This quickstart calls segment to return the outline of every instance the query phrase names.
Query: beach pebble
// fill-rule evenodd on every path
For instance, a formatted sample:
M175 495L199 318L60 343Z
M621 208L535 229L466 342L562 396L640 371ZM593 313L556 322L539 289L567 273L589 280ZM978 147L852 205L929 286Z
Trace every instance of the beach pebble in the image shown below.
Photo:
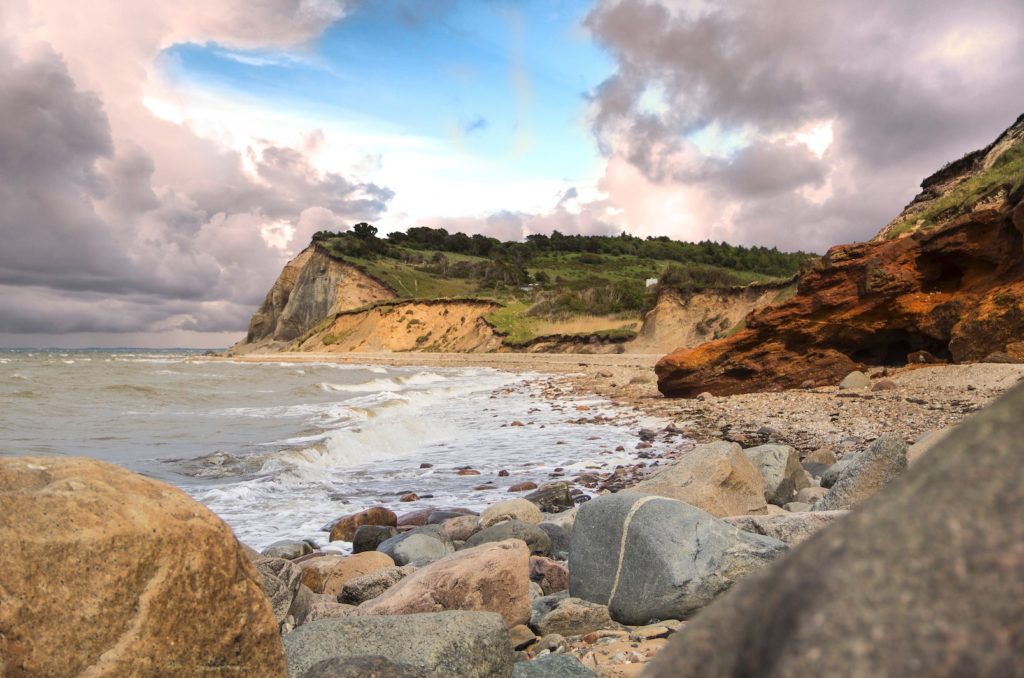
M465 548L471 548L485 543L500 542L510 539L522 540L529 548L531 554L545 556L551 554L551 541L546 532L536 525L516 520L509 520L488 527L476 533L465 541Z
M509 540L467 549L445 557L420 569L403 579L378 597L359 607L359 615L398 615L441 610L473 610L494 612L500 614L508 627L527 622L530 616L529 575L529 551L520 540Z
M379 506L345 516L334 523L330 531L330 541L342 541L351 542L358 527L362 525L382 525L396 527L398 523L396 514L388 509Z
M541 512L536 505L529 501L521 498L516 498L495 503L484 510L480 517L482 527L486 528L504 520L518 520L526 523L535 524L541 522L542 518Z

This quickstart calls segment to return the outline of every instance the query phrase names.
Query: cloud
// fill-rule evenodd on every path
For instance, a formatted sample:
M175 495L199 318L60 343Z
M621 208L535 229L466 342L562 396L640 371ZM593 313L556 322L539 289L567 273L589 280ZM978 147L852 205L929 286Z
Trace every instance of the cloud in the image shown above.
M622 206L670 187L712 217L694 225L686 214L664 214L665 224L675 235L696 238L725 232L738 241L821 251L831 244L870 237L907 203L919 181L946 162L989 142L1024 109L1018 83L1024 80L1024 5L1014 0L871 2L859 0L807 3L800 0L702 0L601 0L585 19L585 26L614 55L616 71L590 94L590 118L595 135L609 162L604 181L611 201ZM639 170L633 181L622 183L624 162Z
M216 42L232 49L283 49L300 45L346 14L347 3L334 0L264 0L257 2L142 4L129 11L113 0L88 4L44 0L0 9L0 153L0 263L0 333L26 335L92 332L172 333L239 331L290 253L307 243L314 230L381 216L393 196L391 189L318 168L313 160L324 140L315 130L297 148L269 139L255 140L243 153L200 135L186 124L160 119L142 104L146 89L163 86L150 67L162 48L179 41Z

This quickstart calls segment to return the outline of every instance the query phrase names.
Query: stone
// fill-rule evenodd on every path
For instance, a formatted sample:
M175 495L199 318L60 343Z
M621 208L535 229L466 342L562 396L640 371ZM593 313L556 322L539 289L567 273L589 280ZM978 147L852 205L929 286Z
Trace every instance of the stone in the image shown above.
M797 494L795 501L812 505L822 498L828 492L827 488L817 486L802 488Z
M278 558L262 557L253 562L260 577L261 588L271 605L275 620L279 626L284 624L301 585L301 569L290 561Z
M517 650L521 650L536 640L536 637L532 630L525 624L519 624L509 629L509 632L513 648Z
M450 539L454 541L465 541L481 530L479 516L471 515L462 515L456 517L450 518L441 523L441 532Z
M549 555L551 551L551 541L546 532L538 526L517 520L510 520L493 525L478 532L465 541L465 547L470 548L492 542L500 542L510 539L518 539L524 541L533 555Z
M765 482L765 500L773 505L781 506L794 500L797 492L809 485L795 449L789 445L768 444L746 449L744 453L761 475Z
M550 556L555 559L564 561L568 559L570 540L570 534L558 524L546 521L538 524L537 527L545 532L550 540Z
M546 484L534 492L524 496L523 498L537 505L540 510L545 513L557 513L574 508L575 504L570 493L570 485L566 482L555 482Z
M953 429L953 427L947 427L945 428L926 432L920 436L916 442L908 448L906 456L908 465L916 464L923 455L935 447L947 437Z
M542 520L542 514L536 505L526 499L516 498L495 503L487 508L480 516L480 524L483 529L503 521L510 520L517 520L531 524L539 524Z
M786 504L783 507L784 510L792 513L796 513L807 512L811 510L811 504L807 503L793 501Z
M547 558L533 555L530 559L530 579L540 586L543 595L549 595L568 589L568 569L559 563Z
M302 570L302 583L309 587L313 592L337 596L346 582L381 569L393 567L395 563L390 556L378 551L369 551L347 556L330 555L304 562L300 566Z
M327 619L351 616L357 611L356 606L349 604L344 604L333 601L317 601L311 605L307 616L305 620L306 623L323 619Z
M259 574L226 524L185 493L166 484L91 458L55 457L0 457L0 626L0 675L13 676L243 675L260 677L281 676L286 668L275 616L261 589Z
M928 462L915 465L868 502L770 568L740 583L677 633L649 668L650 677L859 675L863 676L1024 675L1019 628L1024 614L1024 500L1024 458L1022 454L1024 386L1017 386L997 401L964 421L928 454Z
M779 540L746 532L695 507L680 501L628 491L595 498L580 507L573 533L569 559L570 595L596 603L608 605L612 618L621 623L637 625L660 619L686 619L744 576L763 567L786 552L788 547Z
M597 674L588 669L577 658L563 654L549 654L533 660L516 663L513 669L512 678L596 678Z
M277 541L265 548L260 555L265 557L280 558L289 560L293 560L307 554L313 553L314 549L312 545L304 541Z
M541 523L553 524L561 528L567 533L571 533L572 529L578 509L579 507L555 514L545 514Z
M451 518L462 517L469 515L475 517L476 514L463 511L447 510L432 510L429 514L425 524L436 524L440 525Z
M820 482L822 487L828 489L832 487L846 468L853 462L857 455L858 454L849 454L831 466L821 475Z
M343 658L335 657L323 660L312 666L303 674L300 678L440 678L435 672L419 667L394 661L377 655Z
M445 557L410 574L375 599L361 606L358 613L373 615L396 615L447 610L491 611L500 614L508 627L528 621L530 615L529 576L529 551L520 540L509 540L466 549Z
M832 449L827 447L821 447L807 454L803 460L804 463L822 465L827 467L833 465L838 461Z
M838 388L842 390L858 390L867 388L871 386L871 381L869 377L862 372L858 371L851 372L838 383Z
M895 390L898 389L898 385L892 379L879 379L872 384L871 390L876 392L881 391Z
M344 583L340 592L337 597L338 602L354 605L358 605L379 596L403 578L417 569L413 566L407 565L405 566L384 568L350 580Z
M454 544L440 530L439 526L427 526L399 534L381 543L378 547L378 551L389 555L396 565L404 565L412 563L420 564L434 561L455 551Z
M575 636L614 626L609 613L607 606L572 597L557 598L541 598L535 601L530 621L531 627L540 635L559 634L563 636ZM550 604L537 605L537 601L550 601Z
M814 505L813 511L823 511L847 509L869 497L879 490L905 470L907 466L907 444L895 434L883 434L865 450L855 456L853 460L844 468L827 494Z
M769 516L738 516L725 518L724 521L744 531L769 537L793 546L805 540L830 524L835 520L844 516L849 512L844 510L820 512L810 512L805 510L796 514L791 513Z
M351 542L358 527L362 525L380 525L397 527L397 517L395 513L383 507L374 507L341 518L331 527L329 540Z
M766 512L765 481L736 443L720 441L714 443L699 445L681 454L676 461L648 479L633 486L635 491L679 500L719 517L747 513Z
M513 485L508 488L508 492L519 492L533 490L537 488L537 484L531 481L527 481L519 483Z
M388 539L398 534L397 527L377 525L361 525L355 531L352 542L352 553L359 553L371 551L375 551L379 545Z
M313 606L320 602L336 602L333 597L320 594L314 593L307 587L300 584L298 589L287 612L287 616L291 616L295 620L296 624L300 624L306 621Z
M511 675L513 662L512 649L508 633L500 615L484 612L441 612L396 616L364 616L321 620L300 626L283 638L288 660L288 678L299 678L320 662L330 659L348 660L356 657L379 656L396 663L408 665L447 678L488 678Z
M405 513L397 518L397 527L409 526L420 527L426 525L430 515L437 510L433 508L425 508Z

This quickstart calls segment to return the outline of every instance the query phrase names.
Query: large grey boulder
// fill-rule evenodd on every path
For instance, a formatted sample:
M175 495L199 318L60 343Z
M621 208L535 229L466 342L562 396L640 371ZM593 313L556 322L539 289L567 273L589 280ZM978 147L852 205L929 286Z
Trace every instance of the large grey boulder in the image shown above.
M1024 675L1024 635L1021 630L1024 610L1024 457L1022 453L1024 394L1022 385L962 424L902 476L841 521L801 545L774 566L745 580L690 622L655 659L645 675L659 678L681 676L1017 676Z
M551 553L551 540L546 532L538 526L517 520L510 520L489 527L471 536L465 543L465 548L475 547L485 543L498 542L510 539L519 539L527 543L531 554L547 556Z
M574 657L563 654L549 654L530 661L523 661L515 664L512 675L513 678L596 678L596 674L582 664L579 660Z
M652 620L687 618L745 575L763 567L789 548L778 540L745 532L701 510L680 501L632 492L621 492L589 501L580 508L572 534L569 563L571 596L608 606L613 620L632 625L645 624Z
M795 500L796 492L810 485L796 451L792 446L777 444L767 444L746 449L743 452L760 473L765 482L765 500L771 504L782 506Z
M443 533L438 525L431 525L406 532L387 539L379 544L376 550L389 555L398 566L410 564L425 564L439 559L455 551L455 547L451 540Z
M805 512L764 516L742 516L728 517L723 520L744 531L771 537L792 546L802 542L829 525L835 520L846 515L849 511L838 511Z
M814 504L812 511L824 511L848 509L874 494L907 468L907 444L895 434L888 433L881 436L862 452L857 454L852 460L840 473L835 483L824 497Z
M498 678L511 676L513 661L511 641L502 619L497 613L450 611L446 612L387 616L347 617L314 621L301 626L283 637L287 657L289 678L300 678L314 665L332 658L342 659L367 656L379 656L397 664L406 665L453 678Z

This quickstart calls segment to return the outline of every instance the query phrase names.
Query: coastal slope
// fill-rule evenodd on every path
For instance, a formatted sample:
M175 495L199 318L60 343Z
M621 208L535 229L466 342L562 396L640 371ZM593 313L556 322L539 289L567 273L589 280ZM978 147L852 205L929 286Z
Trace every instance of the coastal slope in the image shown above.
M796 294L789 300L750 313L745 328L726 338L669 354L655 366L662 394L689 398L702 392L723 395L835 383L853 369L871 365L896 366L924 362L1024 361L1024 115L990 146L953 163L923 182L923 192L871 242L837 246L799 275Z

